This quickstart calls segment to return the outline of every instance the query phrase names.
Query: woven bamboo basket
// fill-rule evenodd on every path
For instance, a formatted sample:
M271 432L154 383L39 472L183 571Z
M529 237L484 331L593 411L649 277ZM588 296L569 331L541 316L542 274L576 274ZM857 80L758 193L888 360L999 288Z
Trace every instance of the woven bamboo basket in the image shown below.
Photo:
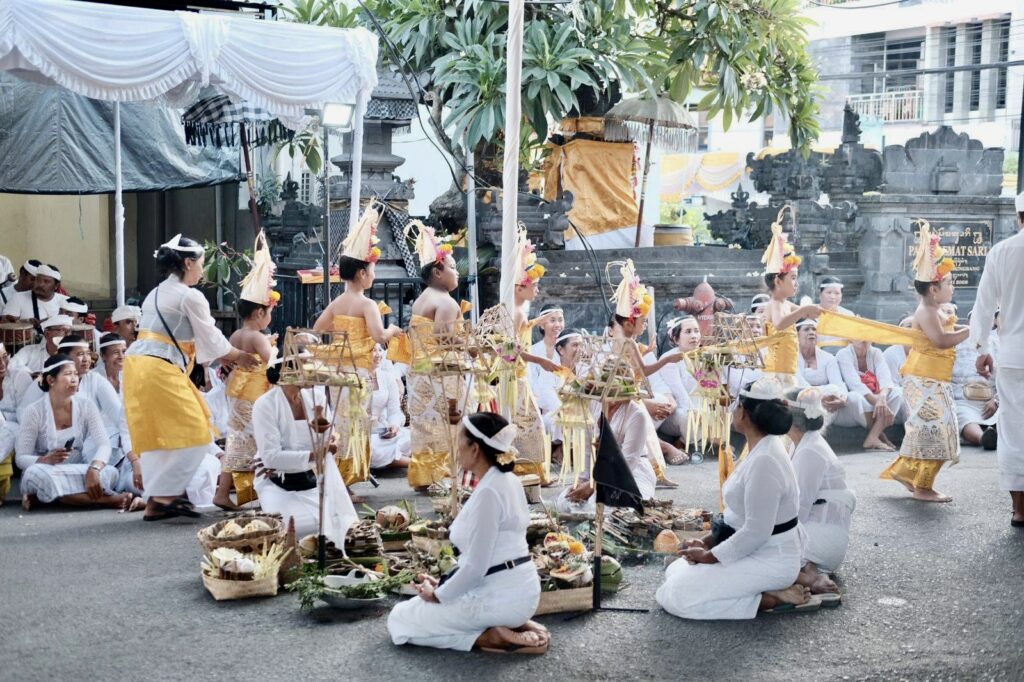
M557 590L542 592L535 616L558 613L589 611L593 609L593 586L589 585L582 588Z
M260 553L267 546L284 542L286 529L279 515L246 515L229 519L225 519L198 531L197 536L201 545L206 553L210 553L215 549L222 547L234 549L244 553ZM231 520L243 526L255 519L263 521L270 526L271 530L246 533L228 538L219 538L215 535Z
M204 574L203 579L204 586L217 601L244 599L255 597L276 596L278 589L278 580L276 574L260 580L227 580L208 576Z

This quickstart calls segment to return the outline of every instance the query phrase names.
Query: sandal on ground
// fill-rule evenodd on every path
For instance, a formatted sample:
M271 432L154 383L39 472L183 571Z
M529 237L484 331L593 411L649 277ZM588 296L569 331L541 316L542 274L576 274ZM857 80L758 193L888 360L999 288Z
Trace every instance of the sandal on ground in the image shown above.
M668 465L674 465L672 466L687 464L690 460L689 455L684 452L679 452L679 453L666 457L665 460Z
M178 517L199 518L202 516L186 499L178 498L167 504L155 503L156 513L142 516L144 521L156 521L169 519Z
M820 593L812 596L819 598L821 608L834 608L840 606L842 602L841 594L837 593Z
M1010 523L1011 527L1018 528L1024 528L1024 521L1013 519L1011 516L1011 521Z
M487 653L504 654L541 655L547 652L551 641L549 641L539 646L529 646L513 644L503 648L499 648L481 647L480 650Z
M812 595L807 601L801 604L797 604L785 603L762 612L766 614L774 614L804 612L811 612L819 610L822 605L822 595Z

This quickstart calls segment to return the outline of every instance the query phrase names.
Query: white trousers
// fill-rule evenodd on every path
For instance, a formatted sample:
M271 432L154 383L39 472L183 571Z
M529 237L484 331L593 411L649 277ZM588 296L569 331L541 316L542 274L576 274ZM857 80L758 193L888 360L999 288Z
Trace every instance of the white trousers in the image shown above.
M668 613L682 618L704 620L725 620L750 619L756 616L763 592L788 588L797 580L801 567L801 543L798 528L772 536L759 548L749 555L729 564L688 564L684 558L674 561L666 570L666 579L656 592L656 600Z
M1000 417L998 426L997 455L1000 478L1000 489L1006 491L1024 491L1024 369L1000 367L996 375L996 387L1000 402Z

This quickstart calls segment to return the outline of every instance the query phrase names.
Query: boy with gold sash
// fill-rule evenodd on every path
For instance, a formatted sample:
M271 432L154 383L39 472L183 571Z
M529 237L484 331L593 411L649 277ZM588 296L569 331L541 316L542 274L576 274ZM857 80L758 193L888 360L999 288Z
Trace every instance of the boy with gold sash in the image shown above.
M905 437L898 457L881 475L882 479L895 480L912 492L914 499L930 502L947 502L952 499L935 491L932 484L945 461L957 462L959 454L959 433L951 384L956 345L968 337L969 328L956 325L956 317L943 314L940 307L952 300L953 290L951 275L954 265L940 245L938 236L932 236L927 221L917 220L920 225L915 262L915 289L922 299L913 317L913 328L908 330L874 321L855 318L825 311L819 323L819 332L852 340L869 340L877 343L911 345L911 350L902 370L904 379L903 390L907 413Z
M367 383L358 395L349 392L356 389L343 388L338 396L337 419L339 442L338 466L347 485L367 480L369 476L370 452L369 426L372 394L368 387L372 356L376 344L386 345L402 331L397 326L391 325L385 328L381 309L378 304L364 294L372 288L375 277L375 264L381 256L376 231L384 207L374 200L366 209L357 224L342 243L342 254L339 260L339 275L345 284L345 291L331 302L315 322L314 331L321 332L329 330L346 331L356 367ZM358 496L353 496L353 502L358 503L362 501Z
M227 381L226 393L230 410L225 449L222 464L223 472L229 472L236 492L237 505L243 505L255 498L253 483L253 460L257 451L251 420L253 403L271 388L266 376L268 364L276 354L276 349L266 331L271 324L273 308L280 299L280 293L273 290L276 283L274 275L276 269L264 233L261 229L255 240L252 268L242 281L237 308L244 325L229 337L230 343L260 361L254 368L234 367ZM229 485L219 484L213 503L224 509L233 510L236 506L229 497Z

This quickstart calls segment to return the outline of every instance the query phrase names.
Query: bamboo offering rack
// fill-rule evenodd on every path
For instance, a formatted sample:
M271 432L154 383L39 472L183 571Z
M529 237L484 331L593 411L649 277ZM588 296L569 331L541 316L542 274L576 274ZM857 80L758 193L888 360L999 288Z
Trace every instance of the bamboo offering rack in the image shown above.
M313 389L314 415L306 415L317 474L319 497L318 546L318 563L322 569L326 562L326 540L323 529L326 459L334 436L339 400L332 409L331 389L346 388L360 392L366 389L366 379L358 374L347 331L318 332L311 329L287 327L285 336L284 353L278 384ZM319 386L328 390L316 391Z
M517 387L517 369L519 350L514 321L507 308L500 304L484 311L473 329L470 345L476 362L476 370L474 374L474 389L478 405L492 404L490 408L512 422L518 402ZM490 387L495 384L497 388L497 395Z

